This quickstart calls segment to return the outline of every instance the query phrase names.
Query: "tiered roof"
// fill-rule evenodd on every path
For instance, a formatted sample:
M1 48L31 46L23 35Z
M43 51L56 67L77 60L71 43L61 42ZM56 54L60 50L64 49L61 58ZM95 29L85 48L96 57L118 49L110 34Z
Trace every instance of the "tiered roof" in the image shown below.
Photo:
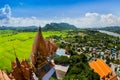
M16 58L16 62L12 62L12 71L10 75L10 77L16 80L35 80L33 79L33 75L32 72L33 74L32 69L31 67L26 60L24 60L21 62L19 61L17 57Z
M53 43L48 40L45 41L42 35L41 27L39 27L38 33L35 38L33 45L31 56L31 59L35 74L39 77L41 76L45 76L42 74L46 74L44 73L49 72L47 71L51 69L47 69L46 71L46 68L50 68L50 66L45 66L48 64L49 65L48 59L50 58L48 57L55 55L55 53L57 49L57 47L53 44L55 43ZM44 68L44 70L40 70L43 69Z
M100 59L95 60L97 61L93 61L89 63L90 66L93 70L94 68L94 71L100 75L101 80L117 80L117 75L113 74L113 73L110 67L102 60Z

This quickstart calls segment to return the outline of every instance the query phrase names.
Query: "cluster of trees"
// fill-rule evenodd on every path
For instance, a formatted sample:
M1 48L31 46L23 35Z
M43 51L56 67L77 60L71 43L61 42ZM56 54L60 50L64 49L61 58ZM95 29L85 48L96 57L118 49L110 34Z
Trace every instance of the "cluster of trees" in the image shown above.
M107 34L100 33L99 31L87 30L83 30L79 31L80 30L76 31L69 31L65 32L68 34L63 38L62 36L56 37L52 37L56 39L56 41L57 45L61 48L65 48L66 50L66 47L69 53L76 52L85 52L83 53L90 55L88 54L92 54L93 50L90 51L90 49L89 51L90 47L95 48L96 50L96 52L95 53L99 52L97 51L101 51L103 52L109 56L111 53L108 54L107 52L105 53L106 50L110 50L115 49L116 54L118 57L118 51L120 48L120 38L107 35ZM107 63L109 64L110 62L117 63L117 65L119 61L118 60L114 60L112 61L108 59ZM91 58L93 57L100 58L101 56L102 55L95 54L95 56L93 54ZM82 36L78 34L80 33L84 34ZM84 46L86 50L83 49ZM106 57L103 58L106 59ZM63 41L65 42L62 42Z
M64 65L69 63L69 58L66 56L61 56L59 57L55 57L54 60L56 64L63 64Z
M70 66L66 75L63 80L99 80L100 78L100 76L92 70L89 66L87 58L84 54L79 55L75 53L73 54L72 54L70 58L66 57L67 56L63 56L55 58L54 57L55 63L62 64L70 64Z
M116 64L120 64L120 60L118 59L112 58L111 60L108 56L106 59L106 62L109 66L111 61L112 63Z
M69 31L67 32L68 36L67 34L64 38L60 37L62 38L57 38L57 42L60 48L64 48L66 49L67 47L68 53L71 53L71 57L70 58L64 57L63 56L58 58L55 58L55 62L59 64L70 64L70 66L66 75L64 78L64 80L99 80L100 78L100 76L91 69L88 63L87 57L85 55L92 53L92 50L90 53L89 48L89 47L96 48L96 50L100 50L104 52L107 48L108 50L114 48L114 46L117 46L116 50L120 48L119 41L120 39L118 38L113 37L106 34L103 34L97 31L87 30L83 31L75 31L77 32L71 31ZM105 63L109 64L111 62L117 63L118 65L119 61L120 60L113 60L112 58L112 62L109 58L106 58L107 62ZM85 54L78 55L76 52L76 49L74 48L80 48L80 51ZM97 54L95 56L93 55L89 60L93 57L99 58L102 56ZM80 32L84 34L84 36L78 35L79 33ZM85 51L81 48L85 47L86 49ZM63 42L59 41L61 40L65 41Z
M73 80L78 80L76 79L81 80L99 80L100 78L100 76L92 70L89 66L87 59L87 57L83 54L80 55L76 54L77 55L72 55L69 60L70 66L68 71L65 77L64 76L64 80L68 80L72 79Z

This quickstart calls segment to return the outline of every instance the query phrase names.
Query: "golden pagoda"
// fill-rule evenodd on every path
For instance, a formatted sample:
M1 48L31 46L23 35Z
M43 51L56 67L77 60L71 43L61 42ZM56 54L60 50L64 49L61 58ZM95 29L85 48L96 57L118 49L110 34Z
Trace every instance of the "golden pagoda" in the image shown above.
M41 27L39 27L39 29L34 41L32 49L31 57L31 61L33 66L33 69L36 75L36 76L40 77L44 76L44 75L48 70L49 72L50 67L49 66L49 59L48 61L49 57L54 56L57 49L56 45L50 41L48 40L45 41L42 35Z
M48 63L47 59L48 55L49 57L48 52L45 41L42 35L41 28L40 26L38 32L38 33L35 38L32 49L31 58L32 64L35 72L37 75L37 73L41 68L42 66Z

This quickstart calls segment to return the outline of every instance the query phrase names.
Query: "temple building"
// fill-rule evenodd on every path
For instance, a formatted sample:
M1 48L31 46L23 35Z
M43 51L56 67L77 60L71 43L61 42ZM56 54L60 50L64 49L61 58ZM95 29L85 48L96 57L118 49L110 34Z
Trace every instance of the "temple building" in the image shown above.
M4 71L0 70L0 80L10 80L10 79L6 73Z
M100 77L100 80L118 80L117 77L117 75L113 73L111 68L102 60L101 59L97 59L96 61L89 62L90 67L94 70L94 72L98 73Z
M54 67L49 64L51 64L50 59L50 57L54 56L57 49L57 46L52 42L48 40L44 40L43 36L42 35L41 27L39 27L39 29L34 41L31 55L31 60L34 72L36 75L36 76L41 78L45 76L45 74L49 72L49 71Z
M49 55L49 58L51 56L55 56L56 51L58 47L52 42L49 40L47 40L45 41L46 45Z
M27 64L29 63L25 60L24 60L20 62L18 58L16 56L16 62L12 62L12 70L10 74L10 78L12 79L19 80L35 80L33 76L33 71L31 66L29 65L31 64ZM6 78L5 80L7 80ZM1 79L0 78L0 80L1 80Z

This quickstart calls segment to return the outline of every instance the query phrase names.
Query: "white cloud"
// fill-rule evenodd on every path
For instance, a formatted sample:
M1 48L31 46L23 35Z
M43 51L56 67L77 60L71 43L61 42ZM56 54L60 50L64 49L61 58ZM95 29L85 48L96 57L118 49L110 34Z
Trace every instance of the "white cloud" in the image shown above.
M61 19L57 18L54 18L50 20L44 19L46 20L36 18L36 17L25 18L19 17L12 17L11 11L11 7L10 9L9 5L5 5L3 9L2 7L0 10L0 27L1 25L8 26L29 26L33 25L40 26L38 25L44 26L46 24L53 22L58 22L56 23L62 22L69 23L81 28L88 27L97 27L112 26L120 26L120 16L118 16L111 14L107 14L91 13L86 13L83 17L73 18L65 18Z
M2 7L0 10L0 20L7 19L9 19L11 16L11 7L10 9L9 5L5 5L3 9Z

